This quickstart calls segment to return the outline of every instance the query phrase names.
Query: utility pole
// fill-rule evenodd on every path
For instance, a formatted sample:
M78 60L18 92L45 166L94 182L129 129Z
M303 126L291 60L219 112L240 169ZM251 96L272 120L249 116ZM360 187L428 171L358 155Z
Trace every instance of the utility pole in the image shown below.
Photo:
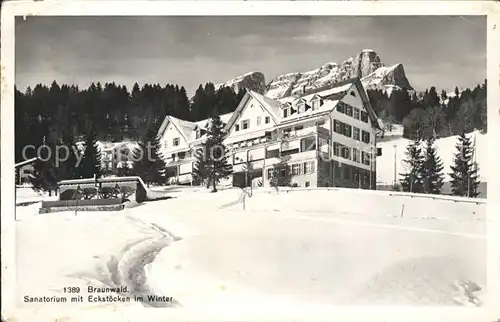
M397 174L396 163L397 165L396 160L396 151L397 145L394 144L393 146L394 148L394 180L393 185L396 186L397 180Z

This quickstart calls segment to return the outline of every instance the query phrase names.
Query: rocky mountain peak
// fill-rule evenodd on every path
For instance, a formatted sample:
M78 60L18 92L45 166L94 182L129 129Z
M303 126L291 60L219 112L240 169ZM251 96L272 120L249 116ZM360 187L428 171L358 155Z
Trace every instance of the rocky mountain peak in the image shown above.
M264 74L260 72L254 71L255 72L250 72L231 80L227 82L215 85L215 88L218 89L222 87L228 87L232 88L236 93L243 88L249 89L259 93L264 94L266 87L265 78Z
M294 72L281 75L275 78L266 85L264 75L259 72L251 72L219 85L216 87L227 86L231 87L236 91L242 88L250 89L273 99L279 99L287 96L315 90L350 78L359 77L366 89L382 89L391 90L395 88L401 88L412 89L406 76L402 64L398 64L388 67L385 66L376 52L370 49L364 49L354 56L347 59L340 64L333 62L329 62L324 64L318 68L305 72Z

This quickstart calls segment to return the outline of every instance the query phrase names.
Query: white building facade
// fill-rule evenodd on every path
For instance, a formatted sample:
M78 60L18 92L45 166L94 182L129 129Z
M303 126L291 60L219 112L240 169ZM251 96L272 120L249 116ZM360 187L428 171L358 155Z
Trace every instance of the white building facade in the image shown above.
M247 91L235 111L221 116L227 134L225 142L230 151L229 159L233 166L233 185L242 187L256 181L265 186L269 186L275 163L285 164L288 172L283 174L289 176L292 186L311 187L339 186L376 189L376 137L381 127L359 79L353 79L303 95L286 97L279 100L273 100L252 91ZM187 122L167 116L159 132L162 150L167 166L167 171L170 182L191 183L195 149L202 144L207 120L196 122Z

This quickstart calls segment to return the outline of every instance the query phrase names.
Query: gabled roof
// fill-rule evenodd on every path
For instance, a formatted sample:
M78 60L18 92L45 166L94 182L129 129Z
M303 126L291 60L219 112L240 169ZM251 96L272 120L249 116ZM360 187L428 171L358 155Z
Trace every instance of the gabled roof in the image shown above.
M247 103L250 98L253 98L260 103L261 107L267 111L277 124L279 121L279 117L282 105L279 101L274 100L264 96L264 95L257 93L251 90L247 90L247 91L235 110L226 124L225 131L229 130L233 126L237 119L241 114Z
M188 121L184 120L168 115L167 114L157 134L161 137L164 133L170 123L174 126L181 136L185 139L188 144L194 141L196 141L196 137L195 133L198 128L202 129L206 129L209 124L210 118L195 122ZM220 115L221 121L225 123L229 120L233 113L228 113Z
M344 97L354 85L360 94L364 106L374 126L381 130L382 127L370 103L369 99L359 78L351 78L353 79L346 80L312 92L302 96L293 96L285 97L279 100L282 104L291 103L295 103L300 100L304 100L309 103L314 98L318 96L330 102L330 103L324 105L318 110L311 113L289 116L281 121L281 123L287 123L290 121L305 117L308 115L315 115L324 112L333 110L338 102Z
M209 124L210 118L195 122L196 126L202 129L206 129L207 128ZM227 124L233 114L233 112L232 112L224 114L218 116L220 117L220 118L223 123Z
M319 99L323 99L323 97L317 94L316 94L311 97L311 101L312 101L319 98Z
M161 137L164 133L167 128L168 124L172 124L183 138L188 142L189 142L191 137L191 133L193 132L196 125L194 122L187 121L179 119L169 115L167 115L164 120L157 134Z
M382 130L384 130L383 129L382 125L373 108L370 103L370 101L364 88L359 78L355 78L354 81L354 85L359 93L364 104L364 106L370 118L372 123L377 129Z

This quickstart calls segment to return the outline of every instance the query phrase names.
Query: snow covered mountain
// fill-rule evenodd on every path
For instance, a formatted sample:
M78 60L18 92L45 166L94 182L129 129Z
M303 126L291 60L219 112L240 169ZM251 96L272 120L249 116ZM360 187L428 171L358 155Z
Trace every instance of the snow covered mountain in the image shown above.
M316 69L305 72L294 72L278 76L266 85L264 75L259 72L252 72L241 76L222 84L219 84L215 87L228 86L236 90L244 87L265 94L268 98L277 99L291 95L310 91L336 83L340 81L356 77L360 77L365 88L376 89L383 89L389 92L396 88L403 88L412 89L407 78L402 64L398 64L388 67L385 66L376 52L370 49L365 49L355 56L348 59L339 64L332 62L327 63Z
M219 84L215 85L216 91L222 87L228 87L232 88L236 93L242 88L246 88L252 90L261 94L264 94L266 87L265 78L263 73L259 72L250 72L243 75L224 83Z
M361 78L363 85L368 89L384 89L390 91L396 87L412 89L406 76L402 64L397 64L389 67L385 67L376 52L370 49L365 49L355 56L350 58L339 64L333 62L327 63L319 68L307 72L299 73L291 73L279 76L270 82L267 87L266 96L274 99L278 99L286 96L314 90L344 80L355 77Z

